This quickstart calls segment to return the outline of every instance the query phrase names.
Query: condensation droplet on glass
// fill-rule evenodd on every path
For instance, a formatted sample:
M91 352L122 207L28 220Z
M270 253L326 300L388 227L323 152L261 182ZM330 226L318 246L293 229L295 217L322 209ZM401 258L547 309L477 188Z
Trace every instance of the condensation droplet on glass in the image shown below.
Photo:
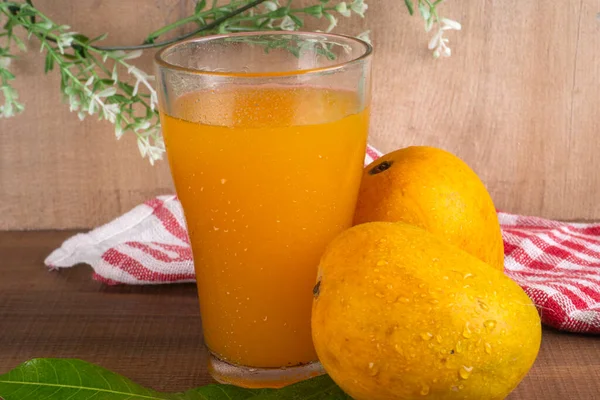
M425 332L420 334L421 338L425 341L429 341L433 336L434 335L428 332Z
M220 229L218 227L214 226L213 227L214 231L218 231Z
M266 322L268 318L268 316L266 316L263 318L263 322L264 320Z
M227 180L223 178L222 180L221 178L221 184L225 184Z

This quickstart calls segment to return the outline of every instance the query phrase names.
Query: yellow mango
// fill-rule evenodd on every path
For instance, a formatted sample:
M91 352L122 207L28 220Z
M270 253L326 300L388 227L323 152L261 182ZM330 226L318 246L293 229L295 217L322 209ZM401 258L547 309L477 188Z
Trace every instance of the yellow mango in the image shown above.
M364 171L354 220L356 224L375 221L404 222L423 228L438 236L443 240L464 250L499 270L503 270L504 255L502 238L496 210L490 196L483 183L471 168L459 158L448 152L437 148L421 146L415 146L398 150L385 155L367 166Z
M500 272L467 253L420 228L402 223L375 222L356 226L342 233L330 244L321 259L312 315L312 331L314 344L321 363L336 383L355 400L452 399L494 400L505 398L517 385L530 369L537 355L541 339L541 324L535 306L519 286Z

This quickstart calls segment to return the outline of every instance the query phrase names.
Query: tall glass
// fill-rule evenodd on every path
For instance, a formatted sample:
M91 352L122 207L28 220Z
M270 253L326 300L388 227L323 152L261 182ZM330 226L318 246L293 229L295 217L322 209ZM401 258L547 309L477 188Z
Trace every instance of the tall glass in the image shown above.
M248 387L279 387L322 372L311 341L310 320L313 288L320 256L331 239L351 225L360 182L369 121L371 48L367 43L350 37L318 33L265 32L211 36L178 43L159 52L156 59L161 119L168 157L177 193L183 207L193 252L205 342L209 350L209 370L216 380Z

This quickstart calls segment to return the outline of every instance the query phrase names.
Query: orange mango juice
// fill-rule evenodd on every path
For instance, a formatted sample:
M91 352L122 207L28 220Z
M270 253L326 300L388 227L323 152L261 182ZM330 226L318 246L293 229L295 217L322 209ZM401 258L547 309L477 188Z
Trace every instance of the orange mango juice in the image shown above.
M368 109L359 104L355 93L312 87L233 87L216 91L201 91L185 95L172 105L170 115L161 114L164 137L173 177L185 214L194 257L205 342L212 353L223 360L234 364L256 367L279 367L300 365L317 359L311 339L310 320L313 287L316 280L317 266L324 247L341 231L351 226L362 170L368 127Z

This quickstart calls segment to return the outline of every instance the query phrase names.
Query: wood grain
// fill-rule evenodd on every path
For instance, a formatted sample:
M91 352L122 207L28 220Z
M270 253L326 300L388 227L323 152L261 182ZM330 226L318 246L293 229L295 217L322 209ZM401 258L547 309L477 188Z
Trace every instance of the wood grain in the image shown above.
M420 19L408 17L401 0L370 0L367 19L342 23L339 31L354 34L370 28L376 48L371 141L385 151L413 144L441 146L461 156L483 177L499 209L560 219L600 219L600 182L597 134L600 130L598 107L600 100L600 0L531 1L473 2L450 1L442 8L446 15L463 22L463 32L450 34L454 56L435 62L425 47L428 40ZM0 229L23 229L89 227L104 223L152 195L173 191L166 162L152 168L139 158L133 138L115 142L110 125L92 120L81 123L60 102L57 75L43 77L43 59L33 50L13 65L20 78L17 85L29 110L18 118L0 122ZM73 3L65 0L36 1L53 18L91 35L109 31L111 43L138 42L151 30L186 13L192 1L162 0L87 0ZM150 70L150 51L139 64Z
M194 285L178 285L135 287L128 286L108 287L92 280L90 267L84 266L57 272L48 272L43 265L44 257L75 231L46 231L42 232L0 232L0 375L24 361L36 357L73 357L96 363L129 377L139 383L159 390L179 391L212 382L206 370L206 352L203 346L197 297ZM600 340L596 337L562 333L545 328L540 353L533 369L509 398L513 400L525 399L596 400L600 391Z

